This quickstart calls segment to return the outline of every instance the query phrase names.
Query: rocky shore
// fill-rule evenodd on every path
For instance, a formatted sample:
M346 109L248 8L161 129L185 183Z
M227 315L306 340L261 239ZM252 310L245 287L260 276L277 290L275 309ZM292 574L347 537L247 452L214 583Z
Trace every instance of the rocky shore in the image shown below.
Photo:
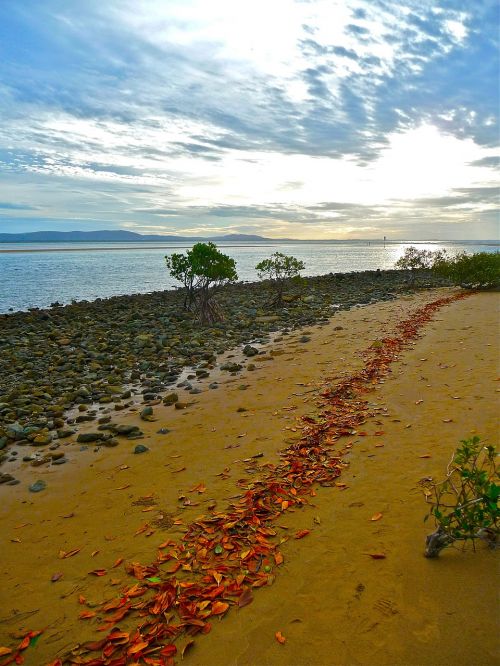
M0 316L0 466L0 484L15 485L19 482L8 468L21 460L34 466L64 464L66 457L61 448L62 442L116 446L119 436L137 440L143 435L139 427L113 424L112 414L125 409L138 400L145 404L141 418L150 419L150 405L157 401L183 408L176 391L178 387L190 395L218 387L210 375L216 371L230 373L253 369L252 357L260 353L258 346L269 341L271 335L327 321L338 311L358 305L390 300L415 289L406 272L391 270L328 275L310 278L288 285L283 309L271 310L269 283L239 283L220 291L218 298L226 319L210 327L200 327L192 313L183 311L183 292L173 291L119 297ZM419 288L441 287L443 282L429 274L420 276ZM238 350L238 357L218 365L218 357L229 350ZM44 489L32 487L32 493ZM89 431L89 422L96 426ZM78 432L83 425L85 432Z

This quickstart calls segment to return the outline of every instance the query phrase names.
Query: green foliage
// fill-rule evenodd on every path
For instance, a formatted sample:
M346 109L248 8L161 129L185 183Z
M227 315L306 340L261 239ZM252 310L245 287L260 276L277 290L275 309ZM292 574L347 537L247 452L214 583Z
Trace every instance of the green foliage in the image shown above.
M194 299L194 284L195 276L188 256L183 254L176 253L165 257L167 268L173 278L181 282L184 286L186 290L186 294L184 302L184 308L188 310L190 309Z
M199 318L202 323L209 323L222 318L222 314L214 298L216 290L223 285L237 280L235 260L220 252L213 242L207 243L197 243L184 254L175 254L165 257L168 270L174 279L182 282L187 292L184 304L186 309L194 308Z
M436 258L432 267L437 274L448 279L455 284L479 287L483 288L500 286L500 253L481 252L473 254L468 254L463 252L451 257L446 256Z
M260 279L270 279L273 283L275 288L276 294L274 301L274 305L281 305L283 301L283 292L287 280L299 277L299 272L305 269L305 264L301 261L292 256L286 255L280 252L276 252L269 258L262 261L255 266Z
M435 532L427 537L426 557L436 557L443 548L458 541L466 541L481 538L487 541L490 546L494 546L498 537L500 513L498 502L500 492L498 468L496 462L497 455L495 447L482 445L479 437L461 441L448 466L445 480L437 484L430 481L426 482L426 501L432 505L426 518L433 517L437 528Z
M395 264L395 268L403 270L407 270L411 271L410 278L412 285L415 281L416 275L418 271L431 269L437 262L443 261L446 257L446 251L437 251L433 252L428 250L423 249L421 250L413 246L410 246L405 249L403 256L398 259Z

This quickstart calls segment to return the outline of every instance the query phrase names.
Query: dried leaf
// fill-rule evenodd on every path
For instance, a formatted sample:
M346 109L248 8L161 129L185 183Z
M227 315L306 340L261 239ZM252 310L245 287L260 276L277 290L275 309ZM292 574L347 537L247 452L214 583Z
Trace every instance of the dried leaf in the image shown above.
M4 656L12 653L12 651L10 648L4 647L0 647L0 656Z
M373 559L379 560L381 559L385 559L386 557L387 556L383 553L365 553L368 555Z
M224 613L228 610L229 606L229 604L227 603L217 601L212 604L211 610L211 614L214 615L219 615Z
M89 571L89 575L94 575L99 577L103 576L107 574L107 570L105 569L96 569L90 572Z
M286 642L286 638L283 635L281 631L277 631L275 634L275 637L277 641L281 644L283 644Z
M94 611L83 611L79 614L79 618L82 619L88 619L92 618L96 616L96 612Z
M56 582L62 578L63 577L63 573L61 572L56 572L58 573L54 573L51 578L51 582Z
M190 640L184 645L181 651L181 659L183 659L185 654L193 647L195 642L192 640Z
M77 548L69 551L60 550L59 553L59 558L61 559L65 559L73 556L80 552L81 548Z
M310 534L310 530L304 529L295 533L295 539L301 539L306 536Z
M238 608L242 608L246 606L252 602L254 598L252 593L251 588L246 587L238 599Z
M149 644L145 641L141 641L131 646L128 650L128 654L131 655L136 654L142 651L146 648L147 648Z
M371 521L376 521L380 520L383 516L383 514L379 512L377 513L376 513L371 517Z
M123 557L119 557L114 563L111 568L115 568L119 566L124 560L124 558Z

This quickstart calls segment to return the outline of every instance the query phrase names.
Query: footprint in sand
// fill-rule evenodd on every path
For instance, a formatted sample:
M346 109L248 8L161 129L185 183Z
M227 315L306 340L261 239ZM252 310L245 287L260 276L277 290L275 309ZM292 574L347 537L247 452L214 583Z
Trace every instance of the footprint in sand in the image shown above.
M399 612L395 604L392 600L384 599L380 599L374 604L374 608L383 614L389 617L393 615L398 614Z

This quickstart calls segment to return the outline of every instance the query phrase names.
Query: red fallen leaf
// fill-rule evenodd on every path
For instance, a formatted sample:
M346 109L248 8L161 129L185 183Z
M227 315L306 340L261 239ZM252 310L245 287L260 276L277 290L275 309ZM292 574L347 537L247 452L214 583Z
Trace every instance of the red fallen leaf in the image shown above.
M386 557L387 556L383 553L365 553L368 555L373 559L379 560L381 559L385 559Z
M114 563L111 568L115 568L119 566L124 560L124 558L118 558Z
M385 434L385 431L377 431L373 434L376 436L381 436Z
M82 619L87 619L92 618L96 616L96 612L92 611L83 611L79 614L79 618Z
M379 512L377 513L376 513L371 517L371 521L376 521L380 520L383 516L383 514Z
M73 556L80 552L81 548L77 548L69 551L60 550L59 553L59 558L61 559L65 559Z
M79 595L79 604L84 605L86 603L86 599L83 595Z
M243 592L238 599L238 608L242 608L251 603L252 603L253 599L254 599L252 593L251 588L245 588Z
M277 631L275 634L275 637L277 641L281 644L283 644L286 642L286 638L283 635L281 631Z
M88 573L90 574L88 575L103 576L107 574L107 570L105 569L96 569Z
M279 566L280 565L284 562L284 558L281 552L275 552L274 555L275 564Z
M298 531L295 535L295 539L300 539L310 534L310 530L309 530L306 529Z
M229 604L224 602L217 601L212 604L211 610L211 614L214 615L219 615L224 613L228 610L229 606Z
M177 652L177 647L173 644L169 644L164 647L160 650L159 654L163 656L170 657L174 656Z
M61 572L56 572L58 573L54 573L51 578L51 582L55 582L61 579L63 575L63 573Z

